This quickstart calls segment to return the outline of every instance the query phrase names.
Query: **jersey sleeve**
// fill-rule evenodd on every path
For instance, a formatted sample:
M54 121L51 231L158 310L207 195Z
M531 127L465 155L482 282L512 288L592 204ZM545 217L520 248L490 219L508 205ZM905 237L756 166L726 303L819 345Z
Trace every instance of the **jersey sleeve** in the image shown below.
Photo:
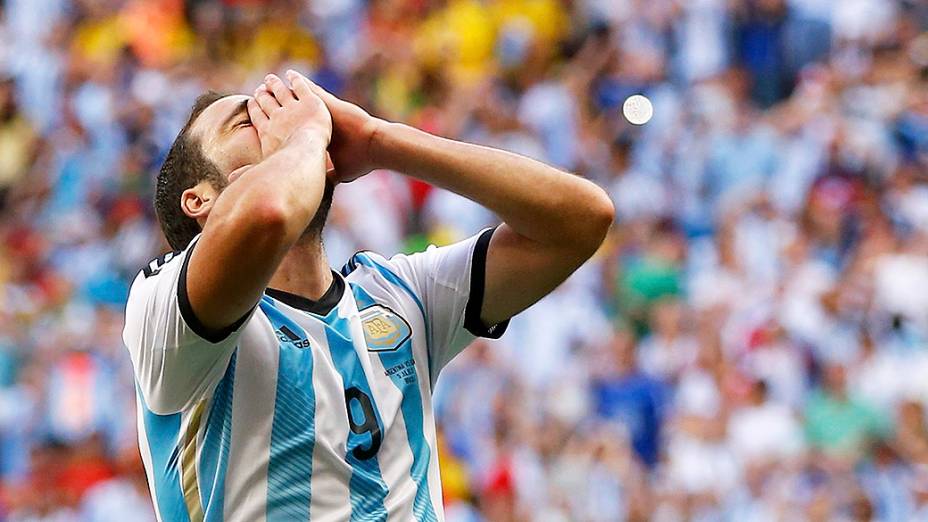
M131 287L126 308L126 322L123 334L123 339L129 351L138 387L147 407L157 414L168 414L186 410L210 394L221 379L237 345L239 337L254 309L233 324L221 331L208 331L194 315L187 297L186 276L188 259L196 244L196 237L186 250L167 254L153 261L137 275Z
M430 371L433 382L442 368L478 336L495 339L501 337L508 325L508 320L495 325L485 326L479 317L483 303L487 252L494 229L486 229L480 233L460 242L441 247L430 246L426 251L409 255L396 255L388 261L403 279L409 281L415 292L421 298L430 335L429 343Z

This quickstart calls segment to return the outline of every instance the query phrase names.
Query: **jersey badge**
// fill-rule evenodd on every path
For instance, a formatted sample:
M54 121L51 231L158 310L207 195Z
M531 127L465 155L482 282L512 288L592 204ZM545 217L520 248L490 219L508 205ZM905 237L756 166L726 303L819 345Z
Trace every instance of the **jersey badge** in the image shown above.
M405 341L411 337L411 327L405 319L391 309L381 305L373 305L360 311L360 318L363 328L366 342L369 351L378 352L393 351L399 348Z

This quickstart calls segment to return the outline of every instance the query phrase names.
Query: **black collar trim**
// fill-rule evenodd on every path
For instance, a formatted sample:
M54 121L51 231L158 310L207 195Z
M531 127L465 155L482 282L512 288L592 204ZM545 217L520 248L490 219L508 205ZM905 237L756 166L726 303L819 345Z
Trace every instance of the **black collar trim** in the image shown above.
M267 288L265 292L267 295L292 307L311 313L324 316L329 314L338 304L344 292L345 286L345 282L341 275L332 270L333 280L330 286L319 300L312 300L305 297L280 290L271 288Z

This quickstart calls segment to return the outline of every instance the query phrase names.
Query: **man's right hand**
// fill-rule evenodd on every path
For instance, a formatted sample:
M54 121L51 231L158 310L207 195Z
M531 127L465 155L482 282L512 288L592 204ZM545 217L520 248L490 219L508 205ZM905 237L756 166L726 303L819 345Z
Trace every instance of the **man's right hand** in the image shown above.
M267 75L264 82L255 90L254 98L248 101L247 107L250 118L257 131L261 143L262 155L266 158L294 139L321 139L323 147L328 146L332 135L332 118L326 105L320 97L314 93L309 81L304 77L295 73L287 73L291 85L287 86L281 78L272 74Z

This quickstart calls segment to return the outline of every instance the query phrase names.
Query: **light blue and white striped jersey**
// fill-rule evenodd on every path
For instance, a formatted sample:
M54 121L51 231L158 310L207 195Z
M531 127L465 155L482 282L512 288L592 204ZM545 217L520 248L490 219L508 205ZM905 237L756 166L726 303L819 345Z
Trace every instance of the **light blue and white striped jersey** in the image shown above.
M186 295L186 262L198 239L185 250L153 260L134 280L128 301L124 340L130 352L137 382L140 448L160 521L421 521L444 520L431 392L440 369L477 336L498 337L505 330L506 322L489 329L480 324L486 254L492 230L487 230L463 242L411 255L397 255L389 260L367 251L355 254L318 302L269 288L256 308L225 332L209 334L195 318Z

